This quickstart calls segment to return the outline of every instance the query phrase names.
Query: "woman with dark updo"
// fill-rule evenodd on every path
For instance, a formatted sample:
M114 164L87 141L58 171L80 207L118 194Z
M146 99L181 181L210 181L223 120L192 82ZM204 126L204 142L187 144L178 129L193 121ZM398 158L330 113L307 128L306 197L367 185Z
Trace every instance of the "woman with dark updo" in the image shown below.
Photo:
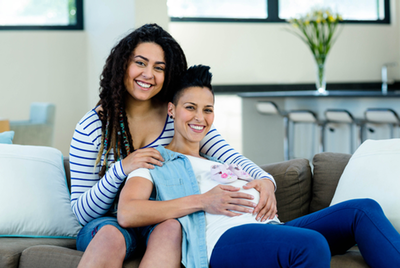
M77 249L85 252L80 263L80 267L122 267L123 261L133 255L139 245L146 244L147 248L140 267L180 267L181 255L181 227L178 221L174 219L167 220L157 225L138 228L124 228L119 225L116 217L119 195L128 174L139 168L153 169L155 165L162 166L164 160L155 148L159 145L165 146L169 144L174 134L174 122L168 115L168 103L174 94L176 84L187 67L186 59L182 49L172 36L156 24L146 24L127 35L112 49L102 72L100 83L100 99L97 106L86 114L77 125L71 142L70 153L71 183L71 202L72 210L83 227L77 237ZM201 152L227 163L235 163L261 182L259 188L261 198L254 210L258 220L264 221L276 215L275 185L274 178L231 148L213 126L201 142ZM241 204L244 198L231 199L232 204Z

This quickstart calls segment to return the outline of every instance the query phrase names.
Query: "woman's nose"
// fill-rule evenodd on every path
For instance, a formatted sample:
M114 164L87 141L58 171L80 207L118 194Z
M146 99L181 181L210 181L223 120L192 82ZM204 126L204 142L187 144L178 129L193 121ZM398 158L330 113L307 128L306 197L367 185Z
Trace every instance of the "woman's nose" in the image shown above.
M147 67L143 70L142 75L145 79L152 79L154 76L152 72L151 68Z
M196 120L200 122L204 119L203 113L200 111L199 113L198 111L195 117Z

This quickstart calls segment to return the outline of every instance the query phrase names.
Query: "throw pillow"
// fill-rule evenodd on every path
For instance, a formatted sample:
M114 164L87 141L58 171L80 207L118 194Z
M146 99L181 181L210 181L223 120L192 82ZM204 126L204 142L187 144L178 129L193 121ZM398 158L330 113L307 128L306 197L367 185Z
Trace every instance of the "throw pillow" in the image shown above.
M72 211L70 204L70 197L63 165L63 157L61 152L55 148L38 146L32 146L0 144L0 204L0 237L35 237L58 238L75 238L81 227Z
M0 144L12 144L13 139L14 135L15 132L13 131L7 131L0 133Z
M311 213L320 210L329 206L331 202L338 184L340 178L351 156L350 154L346 154L326 152L316 154L313 158L313 170L312 193L312 198L310 204L309 212Z
M336 191L332 200L331 205L350 199L363 198L370 198L376 200L381 206L385 214L396 229L400 233L400 197L399 193L400 185L400 167L399 163L400 157L400 139L391 139L389 140L367 140L357 149L350 159L339 181Z
M305 215L308 214L311 196L311 169L308 160L304 159L294 159L292 160L260 166L274 177L277 187L275 194L276 196L279 219L283 222L286 222Z

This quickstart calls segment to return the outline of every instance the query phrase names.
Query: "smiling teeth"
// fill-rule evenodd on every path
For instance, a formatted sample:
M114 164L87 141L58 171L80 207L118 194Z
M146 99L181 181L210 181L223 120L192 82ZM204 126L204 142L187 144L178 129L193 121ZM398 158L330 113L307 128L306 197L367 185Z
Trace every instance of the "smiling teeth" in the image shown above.
M203 128L203 126L197 126L191 125L191 128L198 130L202 130Z
M142 87L145 88L150 88L151 86L151 84L144 83L137 81L137 84Z

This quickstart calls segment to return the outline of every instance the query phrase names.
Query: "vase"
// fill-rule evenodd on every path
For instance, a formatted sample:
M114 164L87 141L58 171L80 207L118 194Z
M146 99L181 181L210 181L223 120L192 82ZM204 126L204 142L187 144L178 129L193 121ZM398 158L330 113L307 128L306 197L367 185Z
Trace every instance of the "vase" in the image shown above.
M313 58L315 58L316 70L316 89L319 94L326 94L326 88L325 69L326 55L320 55Z

